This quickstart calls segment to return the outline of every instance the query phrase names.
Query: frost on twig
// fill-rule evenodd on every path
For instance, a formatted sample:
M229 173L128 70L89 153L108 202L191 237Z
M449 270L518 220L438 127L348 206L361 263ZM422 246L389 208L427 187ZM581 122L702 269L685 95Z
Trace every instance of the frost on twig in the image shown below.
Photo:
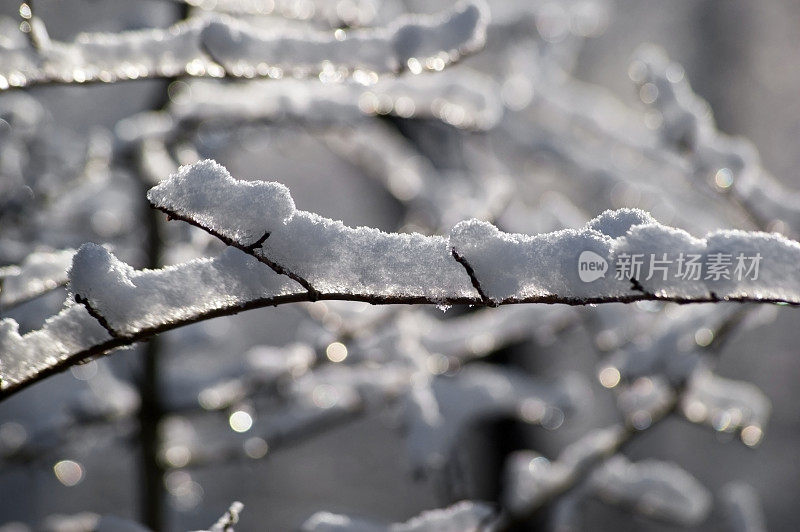
M396 523L392 524L327 512L319 512L313 515L302 524L301 530L305 532L379 532L383 531L398 532L478 532L486 529L496 518L496 511L489 504L473 501L462 501L446 508L426 511L415 517L403 523Z
M68 249L56 251L37 251L29 254L18 267L0 267L0 309L6 309L30 300L66 284L67 280L67 271L70 266L75 250Z
M795 279L795 265L800 257L800 245L775 234L717 231L699 240L682 231L661 225L646 213L636 210L607 211L579 230L566 230L535 236L504 234L489 223L473 220L456 224L448 238L409 234L389 234L366 228L351 229L338 222L296 209L288 190L278 183L237 181L213 160L186 166L147 194L152 204L172 217L197 225L230 245L236 246L308 288L311 298L349 298L374 302L422 302L496 304L527 302L584 303L657 299L684 302L714 302L722 300L800 302L800 280ZM722 261L733 269L732 258L759 260L759 278L734 279L731 272L721 276L706 268L693 277L680 276L678 256L693 257L702 263ZM605 264L604 274L586 283L579 279L579 256L588 250ZM637 256L649 264L611 273L611 264Z
M73 43L52 41L46 49L35 49L24 39L0 41L0 90L47 82L82 83L91 81L112 82L117 80L175 76L246 77L348 77L357 73L394 74L411 67L436 71L483 46L488 15L483 4L477 1L459 3L449 11L434 15L401 17L386 27L333 32L285 31L276 33L259 29L239 20L224 16L203 16L182 21L167 29L150 29L111 34L80 34Z

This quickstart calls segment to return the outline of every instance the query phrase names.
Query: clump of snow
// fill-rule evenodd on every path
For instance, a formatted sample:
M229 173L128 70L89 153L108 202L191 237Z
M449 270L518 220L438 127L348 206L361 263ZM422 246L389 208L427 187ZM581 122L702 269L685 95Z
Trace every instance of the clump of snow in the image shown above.
M7 308L31 299L63 285L67 282L67 272L75 251L71 249L54 251L36 251L27 256L18 268L0 268L0 307Z
M701 367L693 373L681 401L681 407L685 416L691 421L706 424L717 430L728 432L742 431L742 440L751 447L759 444L771 410L771 403L768 397L757 387L751 383L727 379L714 374L706 368Z
M148 192L148 198L156 207L189 219L228 242L245 248L260 242L251 252L257 257L286 270L303 279L319 292L330 294L360 294L368 296L406 298L421 297L436 300L474 297L474 290L463 268L452 259L446 238L428 237L418 234L388 234L372 228L349 228L342 223L307 212L296 210L288 191L282 184L258 182L244 183L233 179L223 167L212 161L203 161L182 167L179 172Z
M0 390L23 384L27 380L33 378L40 372L57 365L72 356L108 342L112 339L106 330L80 304L65 308L58 314L47 319L42 328L23 335L19 335L19 326L15 320L8 318L0 320L0 352L3 356L0 362Z
M584 396L585 386L578 385L562 386L557 383L543 384L511 370L477 363L465 367L454 377L435 377L427 390L418 389L408 395L408 413L407 442L413 466L420 471L436 471L441 469L451 457L454 448L466 429L475 422L507 416L515 417L530 423L556 427L563 421L565 411L573 410Z
M800 279L796 279L794 265L800 261L800 244L777 234L728 230L712 232L702 239L695 238L684 231L648 221L643 212L626 210L619 214L605 213L580 230L566 230L535 236L502 233L489 223L473 220L460 223L453 228L450 239L452 246L472 267L484 293L495 302L557 295L563 298L589 299L623 297L646 293L654 297L684 299L759 299L800 302ZM582 279L579 273L585 252L591 252L589 259L607 269L600 275ZM617 234L629 224L639 222L617 237L601 233L597 229ZM700 266L698 270L689 270L687 264L690 259Z
M373 294L391 297L423 297L440 300L469 297L474 294L464 270L452 260L447 241L444 237L428 237L418 234L388 234L372 228L351 228L338 221L323 218L313 213L298 211L283 229L273 232L256 255L267 257L305 279L319 291L346 294Z
M234 248L229 248L215 259L200 259L158 270L136 270L119 260L105 248L94 244L85 244L75 255L70 273L70 288L75 295L86 300L91 310L103 318L116 334L126 336L172 323L184 321L221 309L245 305L255 300L272 298L303 292L302 288L286 277L279 276L251 257Z
M492 300L497 303L509 300L523 300L527 298L542 298L556 294L565 298L586 298L603 293L611 298L631 294L630 283L615 280L613 275L607 274L591 283L583 283L579 277L579 255L585 251L591 251L610 264L613 242L609 237L591 229L581 231L569 229L547 234L533 236L504 233L489 223L477 220L469 220L456 225L450 232L450 245L472 267L484 293Z

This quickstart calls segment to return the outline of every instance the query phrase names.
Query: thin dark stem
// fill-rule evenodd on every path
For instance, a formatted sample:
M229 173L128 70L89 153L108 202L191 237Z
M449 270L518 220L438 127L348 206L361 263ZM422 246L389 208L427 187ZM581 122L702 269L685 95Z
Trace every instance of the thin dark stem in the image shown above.
M479 280L478 280L473 267L471 265L467 260L467 259L460 255L454 247L451 249L451 253L454 259L463 266L470 279L473 286L481 297L481 299L486 306L493 307L498 306L498 303L493 300L485 294Z
M158 336L153 336L143 347L142 371L138 386L138 390L142 401L139 413L141 463L140 501L142 522L153 530L162 530L164 525L166 496L163 479L164 471L159 461L158 455L159 447L158 427L165 413L161 394L160 377L160 357L162 350L162 343ZM145 205L143 215L146 226L147 268L157 268L161 266L162 244L161 224L160 217ZM147 184L141 179L142 188L146 190Z

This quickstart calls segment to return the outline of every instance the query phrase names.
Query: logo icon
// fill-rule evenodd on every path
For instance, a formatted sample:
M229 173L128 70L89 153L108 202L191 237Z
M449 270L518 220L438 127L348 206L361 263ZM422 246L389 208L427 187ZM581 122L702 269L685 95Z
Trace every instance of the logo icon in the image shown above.
M607 260L595 252L586 250L581 253L578 260L578 274L581 281L587 283L592 282L606 275L609 267Z

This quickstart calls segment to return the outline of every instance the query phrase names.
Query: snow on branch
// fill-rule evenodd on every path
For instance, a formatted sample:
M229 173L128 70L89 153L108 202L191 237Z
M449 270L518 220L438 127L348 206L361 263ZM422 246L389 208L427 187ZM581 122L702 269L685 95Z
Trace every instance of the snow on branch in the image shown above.
M234 525L238 523L240 514L245 506L241 502L235 501L230 506L226 513L221 516L219 520L208 529L208 532L234 532Z
M3 355L0 365L0 397L4 397L22 387L80 362L97 351L102 352L111 349L115 344L108 332L87 311L83 306L75 305L66 308L46 321L42 328L20 336L18 323L9 317L0 321L0 351ZM117 346L122 344L116 341Z
M670 524L681 526L696 526L706 519L711 509L712 498L710 492L692 475L674 463L655 460L630 461L621 454L616 454L598 464L577 487L554 501L554 519L558 522L566 521L573 525L563 530L583 530L586 524L581 523L582 505L588 498L595 498L606 504L620 507L632 513ZM553 462L532 451L518 451L509 462L507 490L513 494L509 499L523 503L537 502L546 491L550 479L559 479L564 466L561 458Z
M680 65L672 62L660 48L648 44L640 49L630 67L631 78L640 86L640 98L655 111L662 141L672 150L685 154L693 166L696 177L712 185L717 191L729 193L746 208L762 227L770 226L775 220L784 222L792 232L800 231L800 191L787 189L762 167L757 150L749 141L723 134L718 130L709 104L693 92Z
M0 268L0 309L7 309L35 298L66 284L67 280L67 271L71 263L75 250L69 249L54 251L36 251L27 256L20 266L10 266Z
M368 228L349 228L342 223L296 209L288 189L278 183L236 181L221 165L208 160L184 167L147 193L151 204L169 215L196 225L295 280L307 289L310 299L351 299L377 303L498 304L533 302L584 304L614 301L661 300L684 302L714 302L722 300L800 303L800 285L795 266L800 258L800 244L775 234L729 230L713 232L700 240L679 229L663 226L643 211L627 209L605 212L578 231L571 229L533 236L503 233L491 224L476 220L461 222L452 229L448 237L387 233ZM698 263L687 276L687 260ZM76 292L80 294L85 286L76 284Z
M205 10L236 15L256 15L261 16L272 15L294 20L311 20L324 22L333 27L346 26L355 27L362 26L372 23L378 14L381 2L377 0L349 0L345 3L326 0L304 0L299 2L295 0L172 0Z
M300 527L303 532L341 532L357 530L363 532L379 532L384 531L409 532L431 532L442 531L477 532L481 530L487 530L497 517L496 510L486 503L471 501L461 501L449 507L441 509L429 510L403 523L396 523L392 524L327 512L319 512L313 515Z
M534 236L504 234L488 223L473 220L456 225L449 238L414 234L389 234L370 228L351 229L338 222L296 209L287 188L275 183L234 181L223 167L209 160L180 168L179 172L149 192L150 202L171 215L198 225L244 253L231 248L216 259L203 259L159 270L135 271L98 245L85 245L76 254L70 274L71 291L85 307L68 307L47 321L43 328L20 336L15 320L0 321L0 341L6 355L0 368L0 395L6 395L77 362L182 325L258 307L320 299L358 300L373 303L469 304L491 306L510 303L551 303L584 304L641 300L799 302L795 265L800 257L800 245L774 234L719 231L699 240L682 231L660 225L643 211L625 210L604 213L579 230L566 230ZM648 280L645 267L635 276L618 278L609 271L590 282L581 282L578 261L582 252L591 250L607 267L623 257L653 253L681 253L707 259L738 252L747 257L762 256L758 279L700 279L692 281L665 281L658 275ZM249 254L271 267L265 267L245 254ZM674 273L675 263L666 270Z
M335 31L267 31L227 16L205 16L188 19L165 29L150 29L116 33L80 34L73 43L52 41L36 49L25 38L9 39L0 44L0 90L50 82L66 83L105 82L153 77L172 77L182 75L220 77L317 77L331 81L359 74L366 77L398 73L406 69L436 71L483 47L489 11L480 0L463 1L447 11L432 15L404 15L385 27Z
M754 447L761 443L772 405L767 396L754 385L720 377L710 370L712 359L710 353L716 350L735 329L741 332L744 319L753 308L730 304L719 304L680 308L680 315L673 315L669 320L659 319L660 327L646 329L631 341L629 346L615 352L601 363L598 377L603 386L619 390L617 397L618 406L630 424L644 428L652 422L653 412L658 417L674 406L678 406L681 414L690 422L708 425L719 432L738 433L745 446Z
M116 150L122 151L136 144L151 141L170 143L192 131L199 125L210 121L220 126L256 123L296 123L323 128L335 126L335 131L321 130L322 137L340 135L344 124L358 123L358 130L349 135L356 142L361 136L373 137L378 126L362 118L380 115L390 115L405 118L429 118L439 120L458 128L484 130L494 127L502 117L503 111L493 81L475 72L462 69L455 72L448 70L433 76L419 76L384 78L368 86L355 83L323 84L307 80L284 79L278 80L254 80L232 83L213 80L196 80L175 91L171 103L165 111L139 113L120 121L115 127ZM398 150L382 142L380 147ZM365 134L361 128L369 128ZM380 138L388 138L385 132Z
M588 483L598 498L608 503L621 506L648 517L683 526L692 526L701 523L707 516L711 508L712 495L696 478L675 464L656 460L644 460L637 462L631 462L621 455L616 455L606 461L596 469L588 479Z
M710 513L712 498L708 490L692 475L674 463L657 460L630 461L620 453L599 463L588 476L577 484L575 488L553 501L554 530L582 530L587 526L584 522L585 503L590 497L612 506L617 506L631 513L672 525L691 527L704 522ZM550 476L561 467L560 460L552 463L542 456L532 451L515 452L510 462L515 469L511 469L509 477L513 482L505 486L509 491L519 487L525 489Z
M771 402L761 390L751 383L727 379L711 373L707 368L700 368L692 374L681 402L681 408L686 418L693 422L706 424L721 432L730 432L740 431L740 437L747 446L754 447L761 442L764 429L771 410Z
M519 451L511 455L506 462L503 496L504 507L514 516L529 514L569 489L583 478L591 473L595 467L614 453L630 434L622 425L614 425L606 428L593 430L565 448L556 460L552 461L532 451Z
M20 336L15 319L0 320L0 350L3 354L0 370L0 397L7 396L27 385L85 359L143 339L156 333L200 320L291 300L306 300L306 292L287 278L279 276L252 258L232 248L215 259L202 259L159 270L136 271L118 260L103 247L90 244L84 246L74 260L71 272L77 283L87 275L90 287L86 294L88 304L69 306L47 320L42 328ZM95 301L93 297L98 290L122 299L116 301L105 299ZM82 269L88 261L95 268L89 272Z

